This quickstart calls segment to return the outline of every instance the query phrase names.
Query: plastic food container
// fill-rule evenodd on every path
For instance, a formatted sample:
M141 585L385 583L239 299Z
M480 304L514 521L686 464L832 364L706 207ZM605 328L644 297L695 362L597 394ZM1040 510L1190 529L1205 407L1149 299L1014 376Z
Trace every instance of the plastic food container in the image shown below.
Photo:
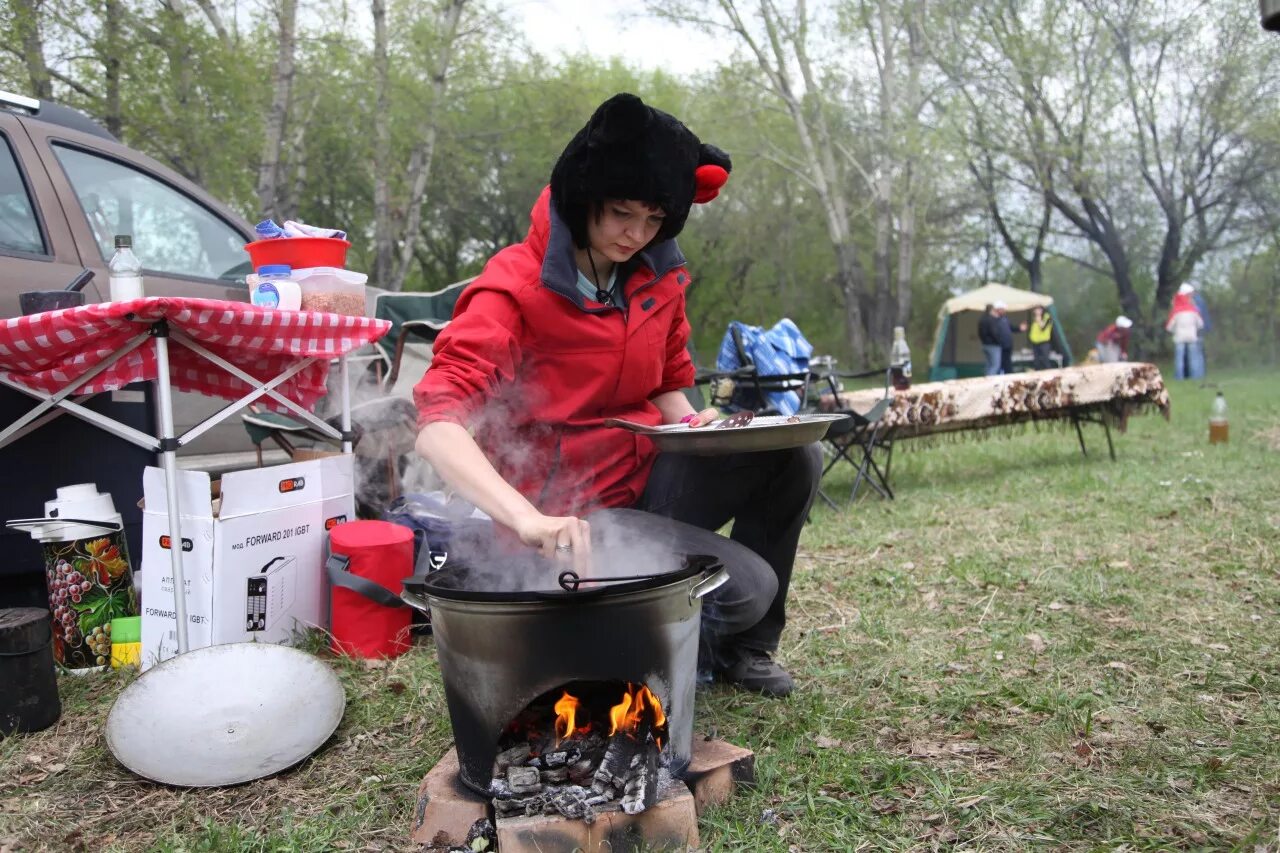
M244 245L255 271L263 266L280 264L287 265L294 269L328 267L341 268L345 266L347 250L351 245L349 241L335 238L291 237L255 241Z
M355 316L366 316L365 294L367 278L364 274L333 267L312 267L292 270L291 279L301 287L301 310L330 312Z

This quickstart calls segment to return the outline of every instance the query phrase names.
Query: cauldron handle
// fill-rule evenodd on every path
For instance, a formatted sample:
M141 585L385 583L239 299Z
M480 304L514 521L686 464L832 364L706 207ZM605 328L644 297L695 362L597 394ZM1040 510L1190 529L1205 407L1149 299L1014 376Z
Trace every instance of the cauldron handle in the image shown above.
M708 573L704 572L703 576L689 588L689 600L691 604L718 588L729 580L729 572L722 566L717 566L713 572Z
M430 610L429 603L425 597L408 590L403 590L399 597L404 603L421 612L430 615Z

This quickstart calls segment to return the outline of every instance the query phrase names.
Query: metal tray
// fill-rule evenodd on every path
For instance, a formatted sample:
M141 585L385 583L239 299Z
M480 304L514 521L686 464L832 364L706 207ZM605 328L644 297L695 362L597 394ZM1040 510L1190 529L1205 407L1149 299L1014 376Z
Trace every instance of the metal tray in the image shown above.
M710 425L693 429L683 423L653 427L621 419L609 418L604 421L605 426L625 429L648 436L660 451L693 455L723 455L735 453L778 450L797 447L821 440L833 423L846 419L848 414L809 414L793 416L758 416L745 426L720 429Z

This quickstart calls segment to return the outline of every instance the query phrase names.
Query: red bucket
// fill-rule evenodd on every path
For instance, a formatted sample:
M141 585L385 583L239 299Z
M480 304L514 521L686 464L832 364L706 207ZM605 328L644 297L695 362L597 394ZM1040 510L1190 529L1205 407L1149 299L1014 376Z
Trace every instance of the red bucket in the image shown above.
M265 265L284 264L296 269L319 267L345 268L346 254L351 243L345 239L312 237L294 237L254 241L243 246L249 254L255 271Z
M332 650L336 653L365 658L392 657L402 654L409 649L412 611L399 597L403 580L413 574L414 543L412 530L384 521L360 520L335 526L330 534L330 556L326 564L327 574L332 584L331 609Z

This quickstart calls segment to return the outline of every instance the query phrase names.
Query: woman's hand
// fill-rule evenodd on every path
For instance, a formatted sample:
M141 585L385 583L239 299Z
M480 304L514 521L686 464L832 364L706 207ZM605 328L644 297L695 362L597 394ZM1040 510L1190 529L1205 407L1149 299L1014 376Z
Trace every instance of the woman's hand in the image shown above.
M563 517L546 516L535 511L522 515L516 519L513 529L523 543L528 546L538 548L545 557L573 563L582 575L581 567L587 567L591 551L590 527L587 521L571 516Z
M718 420L720 416L719 410L713 407L705 409L695 414L692 419L687 422L690 428L696 428L705 426Z

